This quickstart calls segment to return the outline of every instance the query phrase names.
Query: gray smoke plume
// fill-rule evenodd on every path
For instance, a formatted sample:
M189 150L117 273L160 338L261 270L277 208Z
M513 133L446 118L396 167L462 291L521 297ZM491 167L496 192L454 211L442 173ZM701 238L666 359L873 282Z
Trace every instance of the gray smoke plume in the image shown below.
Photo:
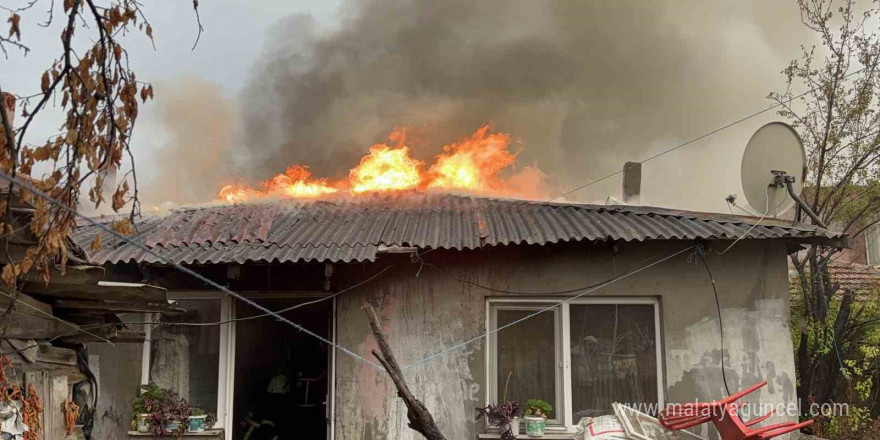
M317 177L344 178L372 143L380 142L395 127L409 127L408 140L417 158L430 160L442 146L473 132L483 123L491 123L494 130L511 134L523 150L518 159L520 165L536 165L545 172L555 188L565 189L621 168L624 161L640 159L770 104L765 95L784 84L780 72L811 38L801 25L796 1L683 2L677 1L394 0L352 0L343 5L338 26L330 31L320 29L308 16L282 18L273 31L241 99L243 133L233 170L236 175L254 181L282 172L289 163L309 164ZM694 197L722 198L731 181L738 185L739 155L755 125L750 124L732 140L719 137L676 156L672 161L645 170L648 184L661 172L674 175L663 183L674 187L687 163L700 164L712 159L726 171L708 170L702 177L724 179L725 183L697 191ZM618 189L619 180L612 180L591 197ZM721 141L735 143L737 148L715 145ZM653 197L661 203L675 202L668 198Z
M155 150L152 165L137 170L145 183L141 198L144 204L143 211L148 212L155 208L167 208L171 204L189 204L210 201L216 197L220 185L233 180L233 175L230 171L231 158L234 154L233 141L238 116L230 102L223 95L222 88L217 84L195 79L186 79L170 82L160 82L154 85L157 98L158 121L147 121L140 134ZM165 129L156 130L155 125Z

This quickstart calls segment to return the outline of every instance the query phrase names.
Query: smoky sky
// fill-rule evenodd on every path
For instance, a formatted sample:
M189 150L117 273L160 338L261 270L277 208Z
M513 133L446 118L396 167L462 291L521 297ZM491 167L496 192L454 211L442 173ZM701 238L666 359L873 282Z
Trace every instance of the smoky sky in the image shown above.
M584 175L591 169L637 159L656 139L675 138L714 126L736 112L752 110L783 78L777 73L795 56L804 37L794 1L722 3L643 1L417 1L369 0L346 3L341 13L343 17L335 31L322 33L306 15L284 18L272 31L267 49L242 97L244 153L237 156L237 173L260 178L281 171L284 163L308 163L317 175L340 177L359 159L369 145L381 140L395 126L409 127L415 155L425 158L437 153L437 148L488 123L519 140L520 164L536 164L561 186Z
M495 130L510 134L521 151L518 164L539 166L557 188L565 188L622 167L624 161L642 159L662 146L700 134L770 103L765 95L784 86L781 70L800 53L799 44L810 42L793 0L720 2L653 1L419 0L364 0L344 2L338 23L327 30L306 15L284 17L271 29L261 56L236 102L235 147L226 164L228 174L253 182L280 172L290 163L308 164L317 176L343 178L373 143L381 142L394 127L406 127L414 156L429 160L442 147L490 122Z

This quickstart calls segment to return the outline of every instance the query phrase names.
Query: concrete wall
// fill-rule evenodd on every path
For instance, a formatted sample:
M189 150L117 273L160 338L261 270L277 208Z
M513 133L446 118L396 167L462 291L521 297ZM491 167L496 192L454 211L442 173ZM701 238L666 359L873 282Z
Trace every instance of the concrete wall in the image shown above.
M136 397L141 377L142 344L136 343L127 343L110 346L104 343L93 343L89 345L90 364L99 381L99 398L95 417L93 433L93 440L124 440L128 438L126 432L131 429L130 424L132 419L131 408L131 401Z
M367 357L375 345L360 305L369 300L383 316L383 325L401 365L406 365L486 331L486 298L494 293L453 280L457 277L501 289L520 291L561 290L599 282L690 245L684 242L622 243L616 250L605 244L583 244L486 249L465 253L438 251L424 255L425 264L386 256L373 265L343 268L337 274L353 283L397 260L396 266L366 286L340 296L337 303L337 342ZM722 256L713 251L706 257L715 277L722 306L728 381L733 392L768 378L770 385L753 396L762 403L785 404L795 401L795 372L790 330L788 286L785 246L777 241L744 241ZM717 312L711 284L704 267L684 254L598 291L590 295L660 297L664 376L667 402L717 399L724 395L720 367L721 356ZM411 389L430 409L448 439L474 439L483 425L474 422L474 407L484 404L485 373L484 342L480 341L405 372ZM336 374L336 438L346 440L417 439L422 437L407 427L406 409L386 375L338 351ZM714 246L723 250L727 242ZM447 272L442 274L432 264Z

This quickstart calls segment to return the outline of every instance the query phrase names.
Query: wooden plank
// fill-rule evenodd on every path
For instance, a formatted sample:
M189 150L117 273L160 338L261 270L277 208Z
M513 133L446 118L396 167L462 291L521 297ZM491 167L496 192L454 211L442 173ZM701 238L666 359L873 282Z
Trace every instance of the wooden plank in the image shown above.
M128 330L121 330L117 332L117 337L113 339L113 342L122 343L141 343L145 342L146 338L146 333L142 331Z
M22 364L21 358L16 355L9 355L10 360L12 360L16 370L25 374L46 374L50 376L66 376L69 383L77 383L87 379L86 375L79 370L78 366L51 364L39 362L32 364Z
M43 298L103 300L108 300L161 303L167 301L167 293L165 288L144 284L105 282L101 281L97 284L87 285L59 284L51 284L47 286L43 283L30 283L25 286L25 291L31 295Z
M67 438L66 434L65 417L62 411L62 404L68 397L69 393L67 375L51 375L50 382L49 399L43 403L45 418L44 430L46 439L63 439Z
M117 330L111 326L111 331L104 333L100 333L92 332L111 340L113 343L143 343L146 339L146 333L142 331L128 330ZM90 335L83 333L70 336L60 339L65 342L78 343L105 342L104 341Z
M19 292L16 296L17 310L24 314L35 316L45 317L47 315L52 315L52 308L49 304L37 300L25 293ZM0 287L0 314L7 309L11 301L10 296L14 295L4 287Z
M32 361L23 356L24 351L18 352L21 349L10 350L7 354L13 362L24 365L29 365L36 369L51 369L57 366L77 366L77 355L75 350L66 348L43 345L35 346L36 350ZM3 340L11 347L15 347L10 344L10 340Z
M37 357L38 362L53 364L72 366L77 366L77 355L74 350L65 348L48 346L40 346Z
M32 339L28 340L12 339L7 339L3 341L12 346L13 351L16 351L26 362L31 363L37 362L38 352L38 347L36 341Z
M51 338L72 332L74 329L63 323L47 317L38 317L24 314L19 311L15 311L6 317L3 325L0 325L0 332L5 338L26 339L47 339Z
M77 300L59 300L51 302L56 309L86 310L101 311L101 314L108 312L125 313L152 313L156 312L168 315L180 315L186 313L185 309L175 308L168 305L122 302L97 301Z
M63 275L61 269L54 266L50 267L50 283L55 284L80 285L96 285L105 277L105 269L99 266L83 265L68 265L65 269ZM41 273L31 271L22 278L26 281L45 284Z
M82 332L77 334L63 337L61 341L68 343L80 343L103 342L103 340L91 335ZM90 330L90 332L106 339L114 340L118 334L118 330L113 326L107 328Z

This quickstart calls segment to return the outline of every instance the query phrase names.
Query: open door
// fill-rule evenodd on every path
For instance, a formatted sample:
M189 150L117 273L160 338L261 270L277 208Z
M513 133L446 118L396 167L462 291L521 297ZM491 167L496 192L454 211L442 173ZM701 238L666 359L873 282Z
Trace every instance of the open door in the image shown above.
M265 317L249 320L236 321L232 438L236 440L281 440L297 438L320 439L329 438L329 388L332 353L327 345L272 317ZM287 318L330 340L333 301L324 301L284 313ZM266 298L254 300L271 310L280 310L314 299L290 298ZM258 309L236 301L236 318L245 318L262 314Z

